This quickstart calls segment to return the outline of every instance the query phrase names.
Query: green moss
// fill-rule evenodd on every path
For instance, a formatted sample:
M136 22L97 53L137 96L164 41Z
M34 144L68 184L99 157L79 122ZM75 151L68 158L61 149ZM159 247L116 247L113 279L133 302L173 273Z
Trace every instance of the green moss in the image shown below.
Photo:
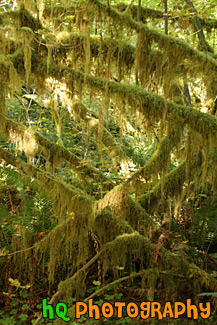
M27 87L29 87L29 79L31 71L31 56L32 56L31 52L31 48L32 32L29 28L23 27L22 30L23 39L24 57L24 64L26 73L26 77Z
M16 135L20 135L21 138L23 138L24 134L27 134L30 132L31 136L31 141L40 146L48 156L50 156L51 161L59 161L59 159L63 160L67 160L71 165L75 173L79 175L80 179L84 181L88 179L93 179L102 184L102 189L108 189L112 187L111 183L104 174L94 167L81 160L74 154L69 151L64 147L54 143L50 141L44 137L39 133L33 130L24 133L28 130L23 126L9 119L6 119L6 135L8 138L10 134L15 132ZM35 148L37 147L32 147Z
M125 267L126 265L129 254L135 258L140 260L141 268L144 263L150 264L150 257L152 253L152 248L151 244L148 239L142 236L136 232L131 234L125 234L118 236L111 242L105 244L104 249L105 252L102 257L104 274L106 274L107 270L112 268L115 273L117 266L121 266Z
M173 67L183 63L185 59L194 64L190 64L188 69L190 74L191 72L194 75L199 72L203 73L206 84L208 81L205 76L212 76L211 81L215 76L215 70L217 66L216 60L210 56L195 49L190 45L184 41L164 34L154 29L150 29L142 23L136 22L128 12L121 13L109 6L105 4L98 0L89 0L92 10L92 11L96 18L99 14L99 11L102 12L105 17L110 17L113 21L114 24L120 24L127 29L131 29L142 35L145 41L144 46L145 50L145 43L147 44L157 43L159 48L163 50L165 58L169 57L169 63L167 71L167 78L172 79L173 71ZM212 91L212 97L216 93Z
M134 231L135 230L131 227L127 221L117 217L113 214L111 210L107 207L101 213L97 214L96 218L94 222L94 228L96 231L100 239L100 242L103 244L110 241L115 239L116 237L117 236L126 233L133 233Z
M34 31L38 30L43 28L40 22L33 17L28 10L25 9L23 5L21 5L19 13L20 25L22 27L28 27L32 29Z
M170 101L166 101L163 97L149 92L139 87L111 81L108 84L109 94L111 98L125 100L129 106L133 107L137 106L138 111L153 123L157 122L164 116L165 110L167 120L179 120L181 127L187 124L193 129L206 137L210 134L213 139L215 138L217 130L217 125L216 118L210 115L189 107L178 105ZM49 74L58 79L62 79L63 75L69 77L76 79L79 83L84 83L84 74L79 71L68 68L66 68L60 73L58 66L52 66ZM93 77L88 75L85 79L85 84L94 90L106 92L106 82L104 79L97 77Z
M183 185L186 179L185 168L185 163L181 163L180 165L169 173L167 175L163 180L164 183L163 188L163 192L165 197L172 195L176 196L180 194L182 190ZM162 196L162 193L161 180L155 187L146 194L143 195L138 198L138 201L141 205L147 211L153 212L158 206L160 204Z

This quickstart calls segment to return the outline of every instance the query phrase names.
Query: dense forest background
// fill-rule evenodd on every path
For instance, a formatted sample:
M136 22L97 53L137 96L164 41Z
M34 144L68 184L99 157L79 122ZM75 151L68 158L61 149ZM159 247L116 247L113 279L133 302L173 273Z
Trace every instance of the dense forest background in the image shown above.
M203 324L216 324L217 288L217 146L217 53L217 7L216 0L151 1L79 0L35 0L9 1L0 0L0 288L0 324L42 324L50 321L41 319L41 301L45 298L52 298L51 302L65 301L69 307L68 315L73 319L74 315L73 303L76 299L86 301L91 297L99 307L105 301L139 302L144 301L174 302L192 299L192 303L211 302L211 314L209 319L198 318L197 322ZM178 320L166 319L159 321L152 318L143 322L152 324L195 323L184 316ZM131 319L125 314L121 320L114 316L105 323L140 324L142 319ZM87 315L72 323L92 324L103 323L106 319L90 320ZM65 324L59 319L55 319L53 324Z

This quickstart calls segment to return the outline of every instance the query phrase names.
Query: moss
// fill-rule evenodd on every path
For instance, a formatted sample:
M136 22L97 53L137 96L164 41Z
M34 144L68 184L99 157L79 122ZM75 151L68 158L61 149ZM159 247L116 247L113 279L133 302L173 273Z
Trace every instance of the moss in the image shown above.
M97 18L98 12L99 11L103 12L103 15L112 19L114 24L119 23L127 29L132 29L144 36L145 42L153 43L157 43L160 49L162 48L164 51L164 57L169 57L169 65L168 70L167 77L171 79L170 72L173 72L173 66L183 63L183 60L190 60L188 61L194 64L189 66L189 72L193 73L191 66L193 66L195 71L199 71L205 75L203 76L211 75L214 79L217 65L216 61L212 57L201 52L195 49L190 45L184 41L164 34L154 29L150 29L143 24L135 21L130 14L126 13L128 12L121 13L98 0L89 0L89 2L92 6L92 10ZM212 96L214 96L214 92L212 92Z
M51 109L52 115L56 125L57 130L57 134L60 139L61 133L61 121L58 110L59 110L57 100L58 102L57 94L56 96L55 91L52 96L51 105Z
M99 119L94 118L92 117L88 117L88 111L85 105L77 101L72 102L71 100L71 107L75 115L75 118L84 120L87 123L88 127L88 132L93 131L98 142L98 146L100 144L102 147L102 144L109 149L109 155L110 155L115 166L119 165L124 164L125 168L125 172L127 170L128 166L128 159L125 154L120 148L116 142L114 138L108 130L104 127L103 122L102 116L99 116ZM99 125L100 123L100 118L102 119L101 121L101 125ZM101 108L98 110L102 110ZM66 101L69 102L69 100Z
M60 158L67 160L71 165L73 167L73 171L78 174L81 180L93 179L102 184L103 189L108 189L112 187L111 183L104 174L94 167L81 160L74 154L69 151L64 147L54 143L50 141L44 137L39 133L33 130L29 130L20 124L16 123L10 119L6 119L6 136L9 137L9 134L15 130L15 134L20 134L21 137L23 137L25 132L28 130L27 135L29 131L31 135L31 141L39 145L47 153L52 157L56 157L56 161Z
M19 74L19 75L23 76L25 75L24 66L24 51L22 47L18 49L12 54L8 55L8 57L12 62L14 66Z
M163 269L172 270L173 268L173 280L168 288L167 279L163 278L164 284L167 289L167 293L169 293L175 298L179 293L180 297L186 297L186 292L188 292L188 295L196 295L201 292L208 291L216 291L216 280L206 272L195 265L190 263L180 253L176 254L169 252L164 248L162 248L161 253L158 258L158 265L159 269ZM181 271L183 277L177 278Z
M0 132L1 134L5 134L6 123L5 114L6 107L5 102L5 84L0 78L0 116L1 120L0 127Z
M13 96L14 89L17 87L18 93L21 87L20 84L21 84L20 79L14 67L12 62L4 55L0 55L0 68L1 72L0 81L0 114L2 122L1 121L0 131L4 136L7 134L6 129L6 120L5 115L6 107L5 102L6 94L9 89L11 90L11 95Z
M32 32L29 28L23 27L22 30L23 38L24 56L24 63L26 74L26 79L27 87L29 87L29 79L31 71L31 56L32 56L31 52L31 48Z
M135 56L135 68L139 73L140 83L143 87L147 78L147 77L150 73L149 67L151 66L151 44L149 40L147 39L145 35L144 36L140 31L139 35L138 33L137 44Z
M90 46L90 32L91 28L88 22L87 24L86 22L85 27L85 32L84 43L85 59L85 75L89 74L90 70L91 57Z
M117 236L126 233L132 233L135 231L134 230L129 224L126 220L121 219L113 215L111 210L107 207L107 208L103 209L103 211L96 216L94 223L94 228L96 231L100 239L100 242L103 244L110 241L115 239L116 237Z
M144 23L148 22L147 21L147 19L163 19L163 12L159 10L155 10L147 7L147 8L143 6L140 9L140 20ZM122 12L126 11L127 7L127 4L119 2L120 3L116 3L112 6ZM130 12L135 20L137 20L137 14L138 16L137 10L138 12L138 6L134 4L133 4L130 9Z
M150 261L149 259L152 253L152 248L150 242L144 237L135 232L131 234L124 234L116 237L113 241L108 243L104 245L104 250L105 252L102 257L104 274L106 274L107 270L111 268L115 271L116 266L121 266L125 267L127 262L127 258L130 253L136 260L138 257L142 266L146 262L148 266Z
M146 184L156 175L162 174L167 171L168 162L170 153L173 147L177 145L181 139L179 130L176 130L170 137L162 139L157 149L148 162L143 167L139 169L130 176L126 181L124 186L130 187L131 189L136 190L138 195L142 192Z
M138 198L138 201L141 205L147 211L152 212L158 207L161 202L162 198L162 186L163 188L163 199L165 200L169 197L173 196L178 199L182 193L184 183L187 182L186 166L186 162L182 162L181 164L170 172L161 180L157 184L153 189L146 194L142 195ZM202 161L201 153L199 149L198 151L194 152L193 163L190 164L191 173L189 177L196 177L200 170ZM161 185L163 181L163 186Z
M57 268L60 261L61 261L63 269L67 270L67 265L70 263L76 269L77 259L78 239L75 237L76 231L74 228L74 223L72 219L68 219L67 222L64 222L59 225L53 230L45 237L39 242L34 245L35 249L35 254L36 258L39 263L43 260L45 261L49 259L48 267L49 273L49 281L53 282L55 277Z
M50 65L52 62L52 56L53 50L51 45L49 46L47 46L48 53L47 56L47 73L49 73L49 69Z
M38 30L43 28L40 22L33 17L28 10L25 9L23 5L22 6L21 4L19 13L20 25L22 27L28 27L32 29L34 31ZM31 1L27 1L28 3Z
M98 144L99 150L101 161L103 161L102 152L102 140L104 128L104 121L102 108L101 104L98 108L99 115L98 130L97 142Z
M42 19L45 7L45 1L43 0L37 0L37 7L39 15L39 21L41 21L41 19Z
M217 130L217 123L215 117L186 106L177 105L170 101L166 101L163 97L149 92L139 87L135 87L127 84L110 81L108 84L109 93L111 98L125 100L129 106L135 107L136 104L138 111L153 123L157 122L162 118L165 111L167 112L166 116L168 120L179 120L179 122L182 127L187 124L193 129L206 137L210 134L213 139L215 138ZM58 66L52 66L51 70L49 74L58 79L62 79L63 76L71 77L84 84L84 74L79 71L68 68L65 68L60 74ZM85 84L93 90L101 91L105 92L106 88L106 82L104 79L97 77L93 77L88 75L85 79Z
M79 189L61 182L51 175L36 168L35 166L27 164L18 159L14 158L12 155L3 149L0 152L1 157L21 170L24 175L30 175L35 178L36 182L46 190L53 202L53 208L57 216L59 225L53 230L41 241L35 245L36 252L36 256L38 260L44 259L45 260L49 257L49 262L48 266L49 274L49 281L51 282L55 279L56 269L60 260L63 264L63 268L67 268L68 262L72 263L72 255L74 255L74 268L79 267L85 263L88 257L88 230L93 227L95 217L93 212L94 200L86 195ZM68 216L67 220L63 220Z

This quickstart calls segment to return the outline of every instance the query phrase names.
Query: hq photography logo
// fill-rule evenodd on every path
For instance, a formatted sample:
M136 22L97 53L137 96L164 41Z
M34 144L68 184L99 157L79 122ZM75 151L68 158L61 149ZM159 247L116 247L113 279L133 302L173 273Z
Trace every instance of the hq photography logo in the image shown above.
M172 318L177 319L182 316L196 320L200 317L206 319L210 317L210 302L204 303L199 303L198 307L191 303L191 299L187 299L186 303L180 302L166 302L164 306L158 302L142 302L138 305L135 303L115 302L112 304L108 302L103 303L100 307L93 303L93 299L89 299L88 303L81 302L79 301L75 302L75 318L79 319L88 312L88 318L97 320L102 317L107 318L112 318L115 314L115 317L121 319L126 315L132 319L140 317L140 319L144 319L153 318L160 320L167 318ZM64 322L68 322L72 319L67 315L68 311L68 307L64 302L57 303L55 307L54 307L48 303L47 299L42 299L42 314L43 318L47 318L51 320L55 319L56 317L61 318Z

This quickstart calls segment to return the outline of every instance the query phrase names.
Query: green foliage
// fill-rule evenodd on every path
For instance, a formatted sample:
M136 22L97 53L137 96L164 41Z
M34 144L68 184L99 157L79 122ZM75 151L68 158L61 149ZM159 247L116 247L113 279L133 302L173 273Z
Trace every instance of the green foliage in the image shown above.
M22 236L22 229L26 229L35 234L44 231L44 229L48 230L53 228L54 224L52 218L53 213L51 203L47 196L46 192L40 191L35 186L31 184L31 180L26 180L22 179L17 171L8 166L2 165L0 168L1 189L0 204L1 217L0 219L1 231L3 238L1 242L1 248L6 247L4 248L10 249L13 235Z
M196 203L196 207L194 209L189 215L190 218L192 218L192 225L188 232L188 237L191 244L198 247L199 249L209 251L215 249L217 241L217 223L216 216L217 200L216 196L212 197L207 197L207 194L198 194L198 196L193 198L195 203Z

